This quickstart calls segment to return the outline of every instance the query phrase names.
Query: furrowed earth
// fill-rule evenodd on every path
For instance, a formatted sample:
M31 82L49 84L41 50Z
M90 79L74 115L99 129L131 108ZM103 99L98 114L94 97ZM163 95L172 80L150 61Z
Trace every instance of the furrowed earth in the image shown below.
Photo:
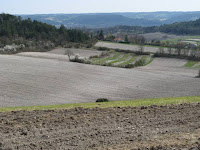
M96 149L101 150L108 149L112 150L113 149L121 150L128 149L137 150L141 149L160 150L160 149L169 150L173 149L196 150L200 149L200 103L195 103L193 104L170 105L164 106L134 107L119 108L121 107L109 108L95 108L91 109L85 108L86 109L80 108L60 110L21 111L3 112L0 113L0 149L18 149L22 150L33 149L64 149L73 150L77 149L81 150L88 149Z

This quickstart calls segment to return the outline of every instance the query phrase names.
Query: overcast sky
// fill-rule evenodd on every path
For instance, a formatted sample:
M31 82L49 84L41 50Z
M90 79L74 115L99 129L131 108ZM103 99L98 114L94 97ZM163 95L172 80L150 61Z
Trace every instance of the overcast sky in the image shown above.
M38 14L59 13L88 13L111 12L141 12L164 11L200 11L200 0L0 0L0 13L5 12L3 13L18 14Z

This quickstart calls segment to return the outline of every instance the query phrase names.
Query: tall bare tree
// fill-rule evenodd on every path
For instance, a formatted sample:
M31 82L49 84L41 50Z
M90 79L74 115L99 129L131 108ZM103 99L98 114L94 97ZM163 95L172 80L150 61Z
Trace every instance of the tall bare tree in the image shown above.
M71 56L75 55L74 54L73 51L72 51L69 49L68 48L65 52L65 56L66 54L71 62Z
M142 54L144 51L144 47L142 44L139 46L138 47L139 54L140 52Z

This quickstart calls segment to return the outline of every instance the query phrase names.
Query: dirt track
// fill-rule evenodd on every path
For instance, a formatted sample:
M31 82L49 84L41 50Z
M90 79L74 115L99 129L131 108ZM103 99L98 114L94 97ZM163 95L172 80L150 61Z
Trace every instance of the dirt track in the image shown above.
M148 148L153 150L162 149L184 149L186 150L192 148L196 150L200 148L200 103L198 104L189 104L162 106L157 106L134 108L129 107L127 108L113 108L99 109L101 108L87 109L79 108L68 110L52 110L28 112L24 111L5 113L0 113L0 149L38 149L80 149L78 150L87 149L135 149L146 149Z

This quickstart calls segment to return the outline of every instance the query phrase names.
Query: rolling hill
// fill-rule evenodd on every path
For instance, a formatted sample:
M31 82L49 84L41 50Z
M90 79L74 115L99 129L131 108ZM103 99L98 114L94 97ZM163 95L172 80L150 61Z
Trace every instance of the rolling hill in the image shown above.
M157 26L165 24L169 24L177 22L189 21L193 21L199 18L200 18L200 11L195 11L197 12L143 12L135 13L137 12L117 13L101 13L79 14L46 14L24 15L20 15L23 19L32 18L30 19L40 21L42 22L57 26L59 26L63 23L66 27L73 28L78 28L82 27L93 28L100 28L116 26L120 25L137 26Z

